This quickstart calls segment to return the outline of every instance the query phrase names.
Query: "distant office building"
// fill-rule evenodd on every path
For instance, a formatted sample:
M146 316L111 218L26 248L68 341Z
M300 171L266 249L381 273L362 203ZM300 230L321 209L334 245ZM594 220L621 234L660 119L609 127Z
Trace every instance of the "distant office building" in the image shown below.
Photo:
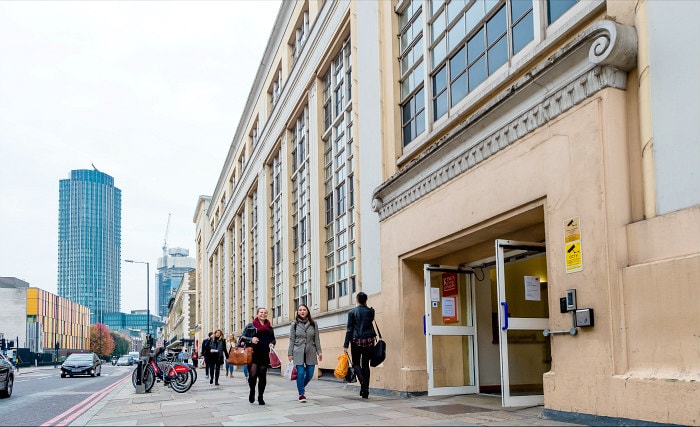
M55 351L55 344L59 343L59 352L63 354L68 352L89 349L90 323L90 308L76 303L39 288L29 287L27 291L26 313L27 329L27 347L34 352Z
M71 351L85 350L89 348L89 308L75 303L39 288L29 286L29 283L14 277L0 277L0 301L2 301L2 310L0 310L0 335L8 341L13 341L13 347L25 348L32 352L54 351L57 342L59 345L59 354L65 354Z
M146 332L150 325L150 335L155 337L158 330L162 328L164 324L160 317L150 314L150 322L147 322L147 311L145 310L132 310L130 314L118 312L104 313L104 323L108 326L111 331L127 334L132 337Z
M90 323L104 323L103 314L120 311L120 267L121 225L121 190L115 187L113 177L96 170L72 170L70 179L59 180L58 292L60 296L90 308Z
M168 309L169 301L176 293L185 273L194 270L195 266L195 260L189 256L189 250L182 248L176 247L164 250L163 257L159 258L158 264L157 281L157 299L158 303L157 314L162 317L168 316Z

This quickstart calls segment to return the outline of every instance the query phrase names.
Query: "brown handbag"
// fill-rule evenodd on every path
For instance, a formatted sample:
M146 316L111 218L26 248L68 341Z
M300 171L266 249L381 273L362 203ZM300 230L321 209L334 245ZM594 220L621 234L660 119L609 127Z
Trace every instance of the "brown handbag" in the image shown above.
M248 346L244 347L237 346L232 348L229 352L228 361L229 364L240 366L245 365L250 365L252 362L253 348Z

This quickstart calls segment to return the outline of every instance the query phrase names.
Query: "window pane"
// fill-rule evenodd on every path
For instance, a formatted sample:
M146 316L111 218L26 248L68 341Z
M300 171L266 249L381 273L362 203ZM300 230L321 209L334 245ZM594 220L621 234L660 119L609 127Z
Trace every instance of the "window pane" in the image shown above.
M466 96L467 91L467 87L466 74L463 74L456 79L456 80L452 82L451 87L451 108L455 105Z
M431 10L431 15L434 15L439 8L441 7L444 2L444 0L433 0L429 3L431 3L430 12Z
M476 60L485 50L484 37L484 29L482 28L469 40L467 44L468 52L467 63L470 64Z
M442 95L438 96L434 101L434 119L436 120L441 117L446 113L447 109L447 92L443 92Z
M470 67L468 73L468 88L470 92L472 91L480 84L485 80L486 76L485 61L485 57L482 57Z
M532 0L511 0L511 11L512 21L515 22L522 16L532 8Z
M436 18L431 25L432 35L431 41L435 41L441 36L445 29L446 24L445 23L445 14L443 10Z
M446 39L444 36L433 49L432 52L432 68L436 67L446 56Z
M513 54L518 52L531 41L532 41L534 37L533 18L531 11L527 16L522 19L513 29Z
M502 7L487 23L487 46L489 46L495 42L499 38L504 34L505 34L507 25L505 7Z
M446 67L443 66L433 77L433 93L438 94L443 91L446 87Z
M466 66L466 60L465 55L466 51L466 47L462 47L450 60L449 64L450 68L450 80L453 80L465 70Z
M414 137L411 131L411 124L409 121L409 123L403 126L403 145L405 146L409 144L413 139Z
M506 62L508 58L507 45L507 38L503 36L488 52L488 74L491 75Z
M548 18L548 23L551 24L564 14L568 10L576 4L578 0L547 0Z
M448 51L450 51L456 47L465 37L464 18L462 14L462 18L449 30L448 35L448 45L449 43Z
M447 12L448 22L450 23L454 21L457 16L461 15L462 10L465 5L465 0L452 0L448 5Z
M484 16L484 9L483 0L477 0L468 10L466 14L466 29L467 33L476 27Z
M415 136L422 134L425 129L425 113L423 109L416 117L415 126L416 124Z
M403 106L402 111L402 122L405 123L409 121L412 118L413 114L413 110L412 112L413 102L409 102Z

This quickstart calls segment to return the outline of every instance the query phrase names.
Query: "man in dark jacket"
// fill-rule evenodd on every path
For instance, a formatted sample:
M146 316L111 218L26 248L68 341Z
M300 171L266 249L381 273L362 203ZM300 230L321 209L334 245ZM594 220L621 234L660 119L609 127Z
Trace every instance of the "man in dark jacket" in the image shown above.
M356 297L357 306L348 313L347 327L345 339L343 347L346 354L348 353L348 346L352 343L351 352L351 362L360 383L360 394L362 398L368 398L370 379L370 359L372 355L375 341L376 333L373 327L373 323L375 313L373 308L367 307L367 295L363 292L359 292Z
M203 358L205 367L205 378L209 379L210 366L212 366L211 362L210 347L210 342L213 332L209 332L207 338L203 340L202 345L201 355L199 356Z

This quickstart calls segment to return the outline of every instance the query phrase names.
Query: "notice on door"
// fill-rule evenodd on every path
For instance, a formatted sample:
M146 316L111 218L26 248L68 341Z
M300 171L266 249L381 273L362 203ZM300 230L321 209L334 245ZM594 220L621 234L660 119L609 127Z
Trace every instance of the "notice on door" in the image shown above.
M525 300L534 301L541 301L541 295L540 278L537 276L524 276L525 296Z
M580 229L580 219L577 215L576 217L570 218L564 221L565 241L565 256L566 272L571 273L581 271L583 270L582 259L581 234Z
M444 323L452 323L457 322L456 309L456 298L452 297L442 297L442 315Z

